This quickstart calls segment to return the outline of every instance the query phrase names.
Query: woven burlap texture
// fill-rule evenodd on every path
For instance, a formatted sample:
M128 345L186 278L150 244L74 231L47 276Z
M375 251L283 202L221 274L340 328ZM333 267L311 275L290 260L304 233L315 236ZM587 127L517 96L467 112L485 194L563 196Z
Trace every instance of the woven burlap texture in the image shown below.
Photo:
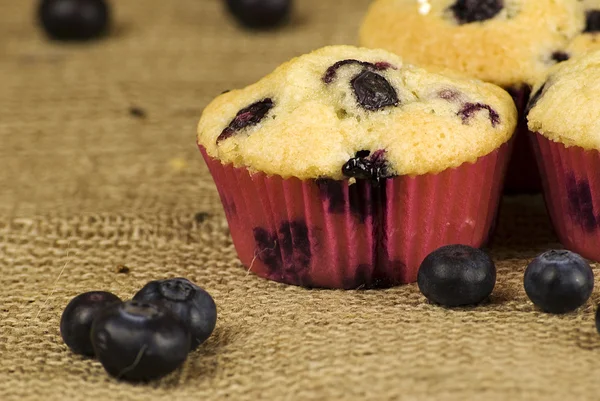
M384 291L346 291L306 290L265 281L247 273L237 260L214 185L194 144L195 124L204 105L222 90L249 84L290 58L326 44L355 43L359 21L368 6L369 0L336 1L300 0L291 24L273 33L247 33L229 21L219 0L114 0L116 25L110 38L83 45L48 43L34 24L35 1L0 0L0 400L221 400L579 400L600 398L600 337L595 332L593 315L597 294L577 313L552 317L535 310L522 289L522 275L528 259L546 248L557 246L540 197L505 199L492 253L498 265L498 283L491 301L477 308L450 310L427 304L414 284ZM190 356L184 367L163 380L147 385L132 385L109 379L98 362L71 354L59 337L59 316L70 298L84 291L103 288L127 299L149 280L184 275L208 289L218 303L219 317L214 335Z

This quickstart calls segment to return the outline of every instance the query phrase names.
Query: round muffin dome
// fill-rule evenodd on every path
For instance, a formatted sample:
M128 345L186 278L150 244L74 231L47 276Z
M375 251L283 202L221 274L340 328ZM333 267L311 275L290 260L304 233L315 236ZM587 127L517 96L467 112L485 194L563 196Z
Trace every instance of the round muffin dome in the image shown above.
M545 81L539 82L534 88L534 93L530 101L530 110L528 114L528 125L531 132L536 132L553 141L568 146L576 146L589 150L600 150L600 103L596 102L597 95L600 91L600 51L595 51L586 55L569 60L554 67L550 70Z
M570 57L577 57L588 53L591 51L600 50L600 0L582 0L583 12L585 16L585 27L582 33L573 39L568 48L566 54Z
M492 152L510 139L516 126L516 110L510 96L497 86L472 79L452 77L431 72L403 63L401 58L385 51L333 45L289 61L258 82L244 89L228 92L218 97L205 108L198 126L198 144L206 149L207 154L223 163L284 177L341 179L345 177L365 178L361 174L371 174L378 178L400 175L416 175L440 172L477 159Z
M577 0L405 0L377 0L372 4L361 28L360 37L362 46L383 48L401 55L408 62L420 65L440 65L463 71L477 78L506 87L521 83L532 84L549 66L565 59L565 53L570 40L584 29L585 21L581 3Z
M597 101L597 94L600 90L600 50L579 57L575 57L550 69L547 77L535 86L529 104L529 111L527 117L529 129L534 133L530 135L542 177L546 205L557 236L566 249L576 252L589 259L600 261L600 182L598 174L600 170L600 105Z

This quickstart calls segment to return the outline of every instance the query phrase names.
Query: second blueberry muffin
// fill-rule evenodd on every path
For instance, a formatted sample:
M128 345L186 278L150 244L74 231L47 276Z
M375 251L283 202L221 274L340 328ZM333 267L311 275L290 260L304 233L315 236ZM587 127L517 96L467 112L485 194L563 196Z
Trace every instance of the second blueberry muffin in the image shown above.
M507 191L512 193L537 192L540 188L540 179L527 136L527 126L524 113L531 86L553 65L568 58L567 49L571 40L584 29L584 14L579 0L377 0L372 3L360 31L360 41L362 46L385 49L398 54L408 62L424 66L441 66L458 70L476 78L499 85L510 92L519 110L520 122L514 152L507 176Z
M324 48L286 63L254 85L220 95L204 110L198 126L198 144L216 183L228 220L234 244L242 263L254 273L277 281L313 287L346 288L380 287L415 281L418 267L426 255L443 244L460 243L479 246L486 240L495 216L511 138L516 124L516 111L509 95L499 87L474 80L450 78L404 64L399 57L385 51L337 46Z
M600 168L600 104L597 100L597 94L600 90L600 51L596 51L560 64L549 71L548 77L537 84L530 102L528 121L541 172L545 198L549 213L559 238L566 247L588 258L600 261Z

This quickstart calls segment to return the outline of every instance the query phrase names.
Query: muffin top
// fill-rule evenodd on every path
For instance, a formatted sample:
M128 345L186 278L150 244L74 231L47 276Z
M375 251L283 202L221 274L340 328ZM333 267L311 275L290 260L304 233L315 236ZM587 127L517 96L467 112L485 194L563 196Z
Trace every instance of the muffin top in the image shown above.
M566 52L570 57L575 57L583 55L591 51L600 50L600 0L584 0L582 1L584 16L585 14L585 27L583 32L572 40Z
M556 66L551 69L546 80L537 84L533 89L533 94L529 104L530 110L527 117L529 129L534 132L538 132L549 139L567 146L578 146L589 150L593 149L600 150L600 104L597 100L597 95L600 90L600 51L596 51L580 57L572 59Z
M441 65L463 71L477 78L505 87L514 86L523 83L531 85L552 65L565 59L565 52L569 42L584 29L584 15L581 2L576 0L378 0L371 5L361 29L360 38L362 46L383 48L398 54L408 62L420 65Z
M282 65L272 73L251 86L221 94L204 109L198 127L198 144L204 147L210 156L226 163L284 177L313 178L378 178L399 175L415 175L440 172L488 154L510 139L516 125L516 110L510 96L498 86L471 79L448 77L405 64L399 57L385 51L333 45L294 59Z

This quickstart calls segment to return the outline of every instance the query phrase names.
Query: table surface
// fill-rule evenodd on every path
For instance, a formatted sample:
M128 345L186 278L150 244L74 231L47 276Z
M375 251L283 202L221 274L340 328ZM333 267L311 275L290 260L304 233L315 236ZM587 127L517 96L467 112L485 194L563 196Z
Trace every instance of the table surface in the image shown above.
M249 33L239 28L224 14L221 0L113 0L116 23L110 38L85 45L49 43L37 29L34 20L36 2L29 0L0 0L0 400L262 400L579 400L600 398L600 337L595 332L593 315L598 294L576 313L555 317L538 312L528 301L521 284L527 261L543 250L557 245L540 197L505 198L492 252L498 268L498 283L490 302L475 308L451 310L427 304L414 284L383 291L345 291L307 290L265 281L247 273L236 257L214 185L195 146L195 127L203 106L221 91L250 84L285 60L327 44L355 43L359 23L369 0L324 1L298 0L292 24L271 33ZM127 299L148 280L184 275L207 289L218 303L219 317L214 335L190 356L182 369L149 386L120 383L108 377L98 362L72 355L60 339L58 326L62 310L71 297L88 290L104 289ZM144 118L131 113L132 107L144 110ZM118 273L121 264L129 268L129 273Z

